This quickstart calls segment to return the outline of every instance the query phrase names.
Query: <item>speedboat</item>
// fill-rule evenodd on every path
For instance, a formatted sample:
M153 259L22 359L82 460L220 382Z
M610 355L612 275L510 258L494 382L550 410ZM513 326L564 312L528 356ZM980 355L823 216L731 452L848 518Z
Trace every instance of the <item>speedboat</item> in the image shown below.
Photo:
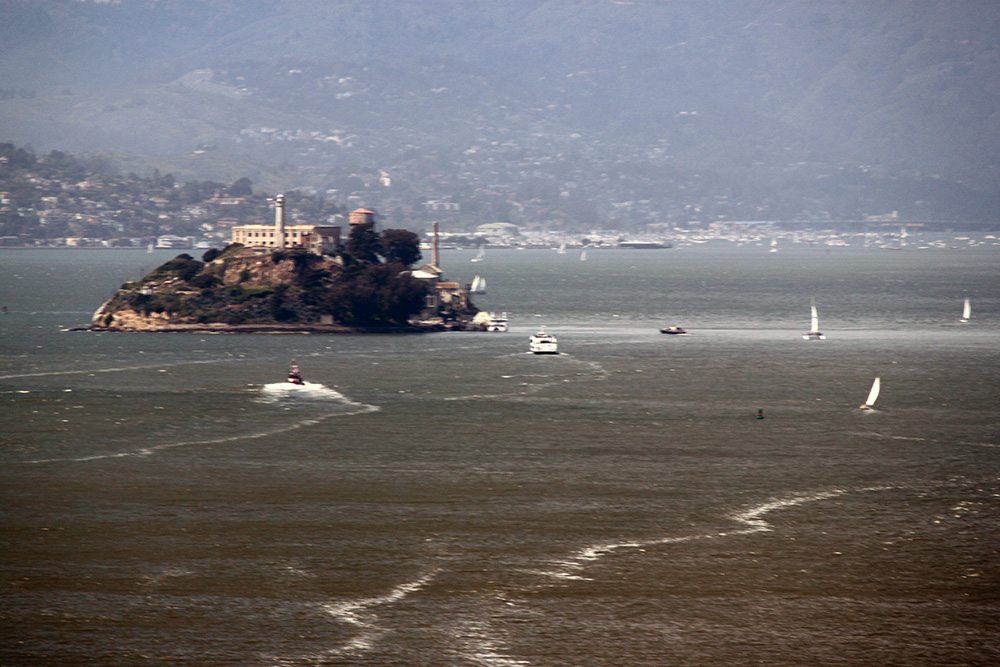
M300 374L298 366L293 364L290 370L287 378L287 382L296 385L304 385L305 383Z
M660 333L666 334L679 335L690 335L682 327L676 326L669 326L660 329Z
M530 337L529 342L529 351L535 354L558 354L557 344L557 340L554 335L547 333L543 330Z

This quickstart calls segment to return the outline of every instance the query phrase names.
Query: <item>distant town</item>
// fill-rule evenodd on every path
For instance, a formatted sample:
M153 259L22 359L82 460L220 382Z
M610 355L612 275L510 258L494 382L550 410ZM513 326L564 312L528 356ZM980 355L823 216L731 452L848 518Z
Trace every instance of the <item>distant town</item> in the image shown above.
M223 247L233 241L233 227L269 223L273 218L273 199L244 177L230 184L207 181L178 182L171 174L120 175L111 161L98 157L81 158L56 151L42 156L10 144L0 144L0 247L206 248ZM835 246L859 245L890 249L907 247L930 248L996 242L997 225L927 220L905 220L895 211L869 215L859 220L796 221L711 219L706 216L616 227L569 230L540 222L519 224L464 214L460 203L443 199L425 199L407 215L393 216L394 207L378 214L382 226L414 229L426 239L432 222L439 221L443 247L552 249L616 247L646 249L719 241L763 245L776 252L789 243ZM361 185L340 203L311 187L286 192L286 211L290 224L346 226L350 210L363 206L379 210L364 198L364 192L373 185ZM957 232L978 231L978 237L936 238L943 232ZM383 186L391 181L391 174L381 173Z

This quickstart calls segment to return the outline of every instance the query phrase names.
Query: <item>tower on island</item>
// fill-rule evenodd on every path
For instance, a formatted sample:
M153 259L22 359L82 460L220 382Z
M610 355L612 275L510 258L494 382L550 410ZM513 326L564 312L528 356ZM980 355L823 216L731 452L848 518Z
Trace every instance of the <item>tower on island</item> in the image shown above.
M275 199L275 247L282 251L285 247L284 216L285 199L283 194L278 194Z
M356 226L368 224L374 225L374 212L364 208L360 208L353 211L349 214L349 223L350 229L354 229Z
M275 211L274 225L256 224L233 226L230 242L261 250L279 250L303 248L318 254L335 251L340 244L341 230L339 226L328 225L294 224L286 225L286 197L280 193L274 199Z

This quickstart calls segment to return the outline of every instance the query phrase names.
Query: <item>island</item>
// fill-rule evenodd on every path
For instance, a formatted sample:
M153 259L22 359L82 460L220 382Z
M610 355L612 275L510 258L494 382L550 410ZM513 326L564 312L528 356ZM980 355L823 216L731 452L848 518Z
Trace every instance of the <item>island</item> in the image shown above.
M476 308L460 284L441 281L441 270L431 263L414 270L412 266L420 257L416 235L404 230L386 230L380 238L369 230L352 229L352 240L328 253L301 247L275 250L249 247L236 243L206 252L200 261L184 253L166 262L140 280L125 284L97 310L88 331L159 332L304 333L400 332L459 330L484 330Z

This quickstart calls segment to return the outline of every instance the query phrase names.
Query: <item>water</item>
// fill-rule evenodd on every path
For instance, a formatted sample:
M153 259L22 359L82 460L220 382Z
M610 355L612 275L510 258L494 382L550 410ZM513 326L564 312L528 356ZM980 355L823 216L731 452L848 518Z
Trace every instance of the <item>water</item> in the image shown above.
M0 379L2 582L0 665L240 665L594 666L629 665L983 665L1000 663L1000 384L1000 253L996 249L884 251L706 247L658 251L550 252L496 252L471 265L472 250L442 253L448 279L487 278L491 291L475 298L482 309L509 311L510 333L389 336L136 334L74 332L116 288L171 256L128 251L0 251ZM542 325L560 337L560 356L527 355L527 337ZM806 343L810 297L815 297L826 341ZM870 414L858 409L876 375L882 377L882 395ZM298 389L280 384L293 358L309 384ZM965 296L972 299L973 322L957 324ZM658 327L684 325L689 337L663 336Z

